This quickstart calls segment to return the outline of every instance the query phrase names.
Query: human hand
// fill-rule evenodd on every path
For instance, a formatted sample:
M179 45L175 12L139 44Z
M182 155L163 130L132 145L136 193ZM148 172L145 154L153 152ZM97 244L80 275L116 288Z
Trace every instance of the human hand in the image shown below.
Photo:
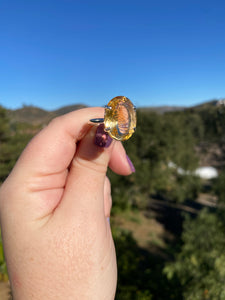
M101 117L105 111L101 108L87 108L67 114L54 120L35 137L31 141L25 149L11 173L0 189L0 216L4 248L9 276L14 299L43 299L68 299L114 299L116 287L117 276L116 259L114 245L108 220L110 213L111 206L110 183L106 176L107 165L115 172L122 175L127 175L131 173L132 169L127 159L122 144L113 140L109 148L100 148L94 144L96 127L91 127L88 123L89 119Z

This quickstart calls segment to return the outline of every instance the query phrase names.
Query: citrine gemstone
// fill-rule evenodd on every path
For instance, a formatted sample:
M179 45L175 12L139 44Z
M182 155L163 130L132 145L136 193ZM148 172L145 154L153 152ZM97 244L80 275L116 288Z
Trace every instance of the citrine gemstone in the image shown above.
M108 103L108 104L105 109L105 113L104 120L105 131L113 138L117 140L123 141L129 139L132 135L134 132L136 128L136 110L134 105L133 104L127 97L123 96L119 96L114 98Z

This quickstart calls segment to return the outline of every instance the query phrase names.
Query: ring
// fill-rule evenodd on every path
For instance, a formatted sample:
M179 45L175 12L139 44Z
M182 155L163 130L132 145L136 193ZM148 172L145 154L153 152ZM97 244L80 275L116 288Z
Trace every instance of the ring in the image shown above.
M108 133L111 138L121 141L128 140L136 130L136 108L133 104L127 97L123 96L117 96L112 99L105 107L105 111L104 118L98 118L89 120L91 123L100 124L104 123L104 131Z

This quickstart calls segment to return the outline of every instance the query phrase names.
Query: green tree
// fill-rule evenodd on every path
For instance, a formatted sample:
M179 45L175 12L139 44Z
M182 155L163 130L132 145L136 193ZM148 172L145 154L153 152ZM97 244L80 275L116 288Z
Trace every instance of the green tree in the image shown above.
M0 107L0 147L2 143L7 141L9 138L10 134L9 119L7 117L7 113L5 109L1 106Z
M26 125L25 127L20 124L11 124L9 119L7 116L7 111L2 107L0 107L0 184L4 181L13 167L21 152L25 146L32 136L32 131L26 129L30 126ZM2 242L0 233L0 279L7 279L7 273L3 250Z
M225 228L224 223L218 215L217 213L212 213L204 209L195 220L192 219L188 216L184 222L182 238L183 243L180 251L175 258L175 262L167 265L164 270L168 277L171 278L176 275L178 277L183 288L183 295L185 300L202 300L206 299L215 300L225 300L225 251Z

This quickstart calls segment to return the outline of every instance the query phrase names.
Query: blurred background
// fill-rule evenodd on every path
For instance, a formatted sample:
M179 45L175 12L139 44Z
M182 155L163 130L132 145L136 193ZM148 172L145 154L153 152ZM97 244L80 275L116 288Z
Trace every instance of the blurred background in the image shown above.
M111 223L117 252L119 277L116 299L147 300L175 299L200 300L208 299L212 300L225 299L225 134L225 3L221 1L169 1L163 0L153 1L141 0L137 1L45 0L9 0L0 2L0 184L4 181L28 141L54 117L87 106L104 106L112 97L125 94L137 107L137 132L124 145L137 171L127 178L108 172L112 184L113 204ZM0 241L0 300L9 299L10 292L3 250Z

